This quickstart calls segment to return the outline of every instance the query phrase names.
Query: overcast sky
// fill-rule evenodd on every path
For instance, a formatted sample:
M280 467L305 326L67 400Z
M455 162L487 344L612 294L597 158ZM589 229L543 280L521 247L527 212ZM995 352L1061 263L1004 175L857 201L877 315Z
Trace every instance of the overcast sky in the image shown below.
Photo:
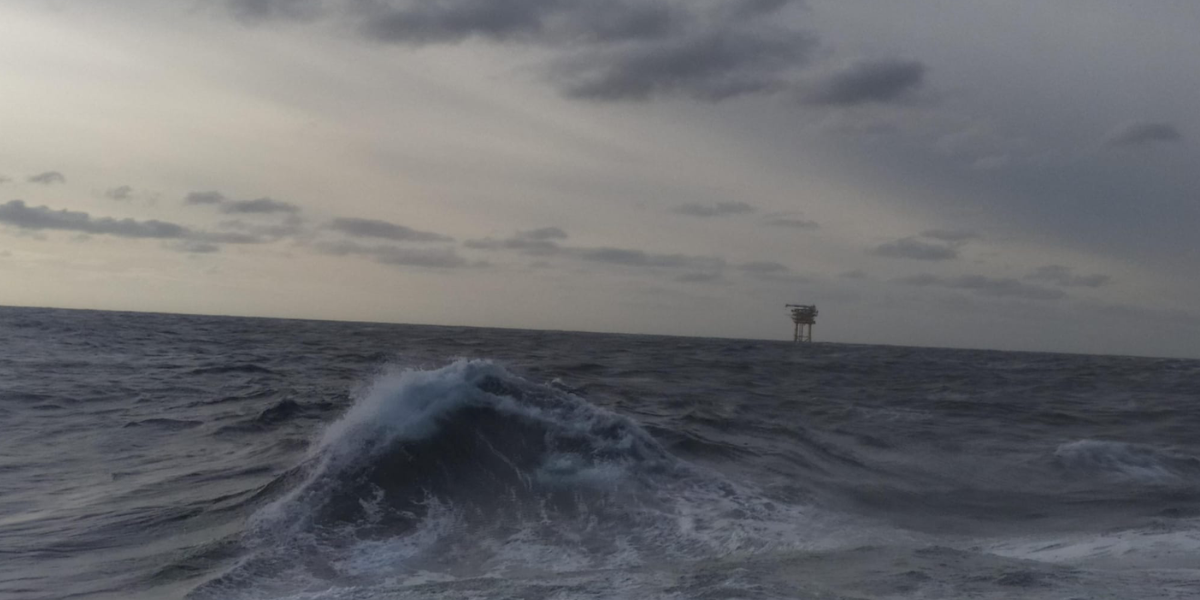
M827 341L1200 357L1200 5L1193 0L1128 1L640 0L4 0L0 16L0 304L785 339L792 334L784 303L816 303L821 311L813 337Z

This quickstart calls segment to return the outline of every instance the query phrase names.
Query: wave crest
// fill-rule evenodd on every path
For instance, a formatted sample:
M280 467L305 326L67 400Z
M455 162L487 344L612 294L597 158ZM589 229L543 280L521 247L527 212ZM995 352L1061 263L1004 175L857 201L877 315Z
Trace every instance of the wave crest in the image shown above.
M487 361L459 361L439 370L390 373L378 378L348 413L327 429L303 468L308 473L302 484L258 515L256 525L302 527L371 522L393 534L423 517L429 497L480 513L514 510L549 501L556 509L571 510L583 492L609 493L638 480L630 473L669 470L675 461L647 434L630 420L596 407L572 395L524 380Z
M689 558L829 543L831 527L819 532L804 507L776 503L716 475L675 458L636 423L556 387L529 382L488 361L463 361L435 370L385 373L360 395L356 404L324 433L301 465L279 478L277 487L291 489L252 515L245 539L250 554L237 568L197 590L193 597L237 597L249 587L316 588L336 582L440 572L456 578L517 570L555 571L633 566L649 558Z

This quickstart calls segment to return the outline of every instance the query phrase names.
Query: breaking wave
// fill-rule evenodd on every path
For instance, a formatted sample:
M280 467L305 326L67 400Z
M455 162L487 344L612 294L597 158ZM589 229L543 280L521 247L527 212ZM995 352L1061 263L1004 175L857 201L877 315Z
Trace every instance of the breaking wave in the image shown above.
M267 577L287 592L326 588L331 584L426 573L460 577L523 571L563 571L634 566L649 557L682 559L816 544L813 516L802 507L780 505L674 457L638 424L558 388L527 381L490 362L462 360L437 370L388 372L376 379L342 418L325 430L305 461L272 485L289 490L251 516L246 535L250 556L231 572L196 591L196 597L236 597L238 586L251 579L260 593Z

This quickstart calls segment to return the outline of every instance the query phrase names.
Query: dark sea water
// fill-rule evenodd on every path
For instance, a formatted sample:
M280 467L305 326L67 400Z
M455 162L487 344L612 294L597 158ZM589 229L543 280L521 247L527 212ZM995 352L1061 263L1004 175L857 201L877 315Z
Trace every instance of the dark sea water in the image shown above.
M2 308L0 326L0 598L380 599L387 598L665 599L1200 598L1200 361L572 333Z

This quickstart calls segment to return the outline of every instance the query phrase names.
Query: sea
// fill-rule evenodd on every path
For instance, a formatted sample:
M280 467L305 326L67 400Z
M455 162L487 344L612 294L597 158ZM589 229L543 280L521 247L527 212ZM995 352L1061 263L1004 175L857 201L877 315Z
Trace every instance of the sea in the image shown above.
M7 600L78 599L539 599L1057 599L1200 599L1200 362L1191 360L769 341L0 307L0 598Z

